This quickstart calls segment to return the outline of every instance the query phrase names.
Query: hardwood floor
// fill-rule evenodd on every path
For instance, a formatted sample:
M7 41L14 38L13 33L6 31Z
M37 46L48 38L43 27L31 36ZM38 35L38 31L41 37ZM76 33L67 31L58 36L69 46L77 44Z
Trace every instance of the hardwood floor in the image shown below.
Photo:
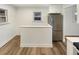
M63 44L62 42L54 42L53 44L53 48L37 48L39 47L32 48L34 47L28 48L29 47L24 48L20 47L20 37L16 37L14 38L6 44L1 48L0 49L0 55L65 55L66 53L66 48Z

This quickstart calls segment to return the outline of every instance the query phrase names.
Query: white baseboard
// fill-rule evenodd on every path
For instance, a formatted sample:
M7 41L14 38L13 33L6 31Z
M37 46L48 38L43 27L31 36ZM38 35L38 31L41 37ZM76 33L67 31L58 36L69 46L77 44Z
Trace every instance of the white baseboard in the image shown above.
M17 35L13 35L13 36L8 39L7 39L3 42L2 43L1 45L0 43L0 48L6 44L8 42L14 37Z
M51 44L25 44L21 43L20 46L21 47L48 47L52 48L54 46Z

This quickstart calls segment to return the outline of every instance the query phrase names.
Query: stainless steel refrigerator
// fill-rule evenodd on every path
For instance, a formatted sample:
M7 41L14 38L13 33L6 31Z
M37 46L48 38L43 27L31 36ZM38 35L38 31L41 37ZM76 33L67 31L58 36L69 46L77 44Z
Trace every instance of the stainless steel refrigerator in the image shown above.
M53 27L52 30L53 30L52 33L52 37L53 41L62 41L63 37L63 16L59 13L50 13L48 16L48 24L49 24Z

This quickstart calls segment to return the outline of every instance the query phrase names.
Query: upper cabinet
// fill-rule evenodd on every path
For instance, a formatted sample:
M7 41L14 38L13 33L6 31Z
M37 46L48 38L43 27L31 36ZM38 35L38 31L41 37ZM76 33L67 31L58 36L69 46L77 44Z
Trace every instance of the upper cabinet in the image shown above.
M79 20L79 9L78 5L74 4L69 4L71 5L63 5L63 9L64 7L63 11L64 9L65 18L68 19L69 24L70 22L73 23L78 23L79 22L78 18Z
M47 13L62 13L62 5L60 4L55 5L57 4L54 5L54 4L50 5L49 6L49 12Z
M74 18L73 22L75 23L79 23L79 4L78 6L77 4L72 6L69 8L73 8L71 9L73 16L71 17L75 17Z

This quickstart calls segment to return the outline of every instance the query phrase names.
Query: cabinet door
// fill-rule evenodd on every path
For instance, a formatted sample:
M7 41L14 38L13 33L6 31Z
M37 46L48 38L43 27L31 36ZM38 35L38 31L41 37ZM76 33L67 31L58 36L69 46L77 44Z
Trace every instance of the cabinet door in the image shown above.
M71 41L67 40L67 55L73 55L73 43Z
M62 35L62 31L57 31L59 30L55 31L57 30L53 31L53 41L59 41L63 39Z

